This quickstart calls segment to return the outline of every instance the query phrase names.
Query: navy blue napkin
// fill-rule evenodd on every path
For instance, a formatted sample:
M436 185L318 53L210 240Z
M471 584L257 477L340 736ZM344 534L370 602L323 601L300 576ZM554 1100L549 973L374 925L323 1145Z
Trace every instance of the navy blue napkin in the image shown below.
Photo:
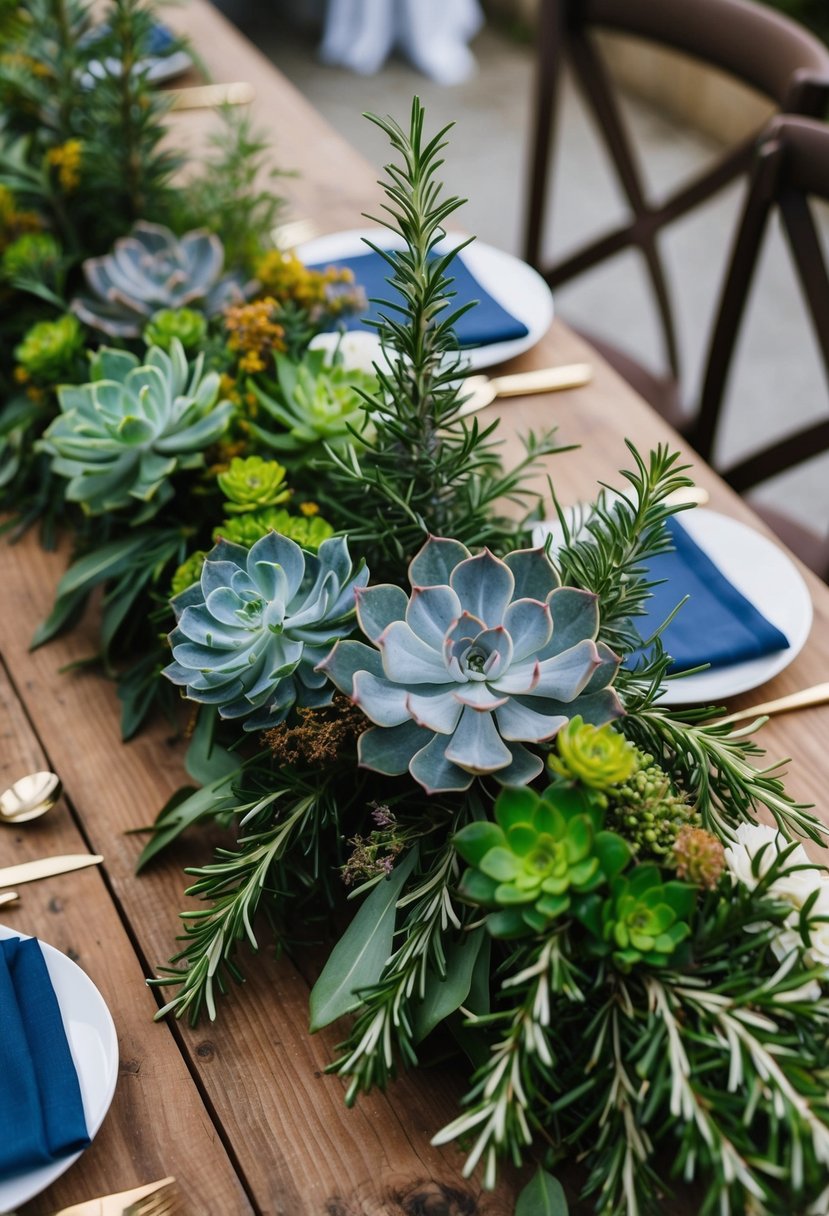
M477 301L477 306L465 313L456 324L455 331L459 344L464 347L482 346L526 337L529 331L525 324L513 316L483 288L459 254L448 267L447 276L453 280L450 290L456 293L448 306L452 311L472 301ZM332 259L322 263L312 263L309 268L322 269L331 265L348 268L353 272L355 283L363 289L370 302L367 313L342 318L342 322L347 330L368 329L367 321L379 319L381 309L371 299L380 299L391 305L403 303L400 294L386 282L392 271L387 262L372 249L351 257ZM389 314L393 319L397 315L392 309Z
M665 649L673 658L672 671L681 671L707 663L712 667L722 667L765 656L789 647L789 641L781 631L767 620L727 579L675 517L667 522L675 550L652 558L648 564L649 578L666 580L653 589L653 597L648 603L648 615L636 621L640 634L646 638L666 619L685 595L690 596L661 636Z
M0 1179L37 1167L83 1149L89 1142L80 1089L57 1001L37 939L6 938L0 941Z

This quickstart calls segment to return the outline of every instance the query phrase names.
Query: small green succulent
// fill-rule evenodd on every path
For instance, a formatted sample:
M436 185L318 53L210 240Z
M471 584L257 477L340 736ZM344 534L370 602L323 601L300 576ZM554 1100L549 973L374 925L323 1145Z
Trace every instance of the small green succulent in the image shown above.
M292 541L271 531L249 550L223 540L207 555L199 580L171 601L178 624L170 636L173 661L163 672L191 700L216 706L222 718L242 720L245 731L264 729L282 722L294 704L312 707L328 704L334 692L318 665L335 640L352 629L356 588L366 584L369 572L363 567L354 570L344 537L331 538L322 544L317 555L305 553Z
M334 527L320 516L308 517L291 515L287 510L279 508L265 508L264 510L237 516L226 520L213 531L213 541L224 539L249 548L270 531L289 537L307 551L316 552L323 541L334 535Z
M604 886L625 867L631 856L628 846L616 835L601 829L601 809L595 796L562 783L552 785L542 796L527 788L503 790L495 803L495 823L487 820L470 823L455 836L456 851L470 864L461 884L461 893L469 902L498 909L487 918L487 927L495 937L514 937L545 930L551 921L570 910L573 899Z
M669 776L650 754L635 749L637 764L633 773L608 791L607 826L618 832L628 840L639 857L663 860L672 853L678 832L685 826L699 826L699 816L685 794L675 789Z
M600 955L610 955L614 964L625 973L641 963L657 967L667 965L678 946L690 936L689 919L693 911L695 892L692 886L676 880L663 881L658 865L643 863L625 875L619 875L612 883L609 897L590 896L574 913L592 934L591 952Z
M269 384L267 392L253 380L250 386L267 414L284 428L283 434L267 431L251 423L252 432L275 449L290 452L300 451L325 443L335 448L355 442L355 433L367 436L368 420L363 405L366 396L377 392L377 376L356 368L348 368L340 363L328 364L325 350L308 350L299 362L279 353L275 356L278 382Z
M255 456L234 457L226 471L218 475L218 484L226 500L225 509L230 514L246 513L277 505L290 498L292 492L285 484L286 469L275 460Z
M147 346L156 346L169 351L173 339L177 337L186 351L194 351L202 344L207 333L207 320L203 314L189 308L181 308L173 309L168 308L158 310L153 314L144 330L143 338Z
M196 550L187 557L179 566L174 573L171 582L171 595L174 597L179 595L195 583L199 581L206 556L206 552L202 550Z
M39 279L46 281L50 285L54 285L59 278L63 255L61 247L56 239L49 233L28 233L19 237L5 248L0 263L3 277L9 281Z
M83 330L78 320L70 313L55 320L38 322L27 331L14 351L16 360L32 379L53 383L71 377L77 369L80 356L84 346Z
M598 727L586 722L577 714L561 729L556 737L558 756L550 755L548 763L553 771L567 778L578 781L595 790L605 791L628 779L638 766L636 749L608 723Z
M175 471L203 466L203 449L223 436L233 412L232 403L219 399L220 377L214 372L203 374L203 356L189 366L180 341L173 339L169 353L155 347L148 352L143 365L132 353L101 347L91 365L92 382L78 386L62 386L57 393L62 413L50 424L39 446L51 455L53 472L68 479L66 499L80 503L90 515L122 509L140 502L147 505L139 517L146 520L173 495L168 480Z

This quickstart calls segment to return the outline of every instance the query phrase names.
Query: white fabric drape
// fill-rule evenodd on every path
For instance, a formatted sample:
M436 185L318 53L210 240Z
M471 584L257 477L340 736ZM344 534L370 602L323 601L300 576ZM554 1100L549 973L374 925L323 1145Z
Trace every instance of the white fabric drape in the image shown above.
M475 71L475 60L467 44L481 28L484 18L478 0L329 0L320 57L326 63L345 67L360 74L369 75L377 72L395 46L421 72L442 84L456 84L465 80Z

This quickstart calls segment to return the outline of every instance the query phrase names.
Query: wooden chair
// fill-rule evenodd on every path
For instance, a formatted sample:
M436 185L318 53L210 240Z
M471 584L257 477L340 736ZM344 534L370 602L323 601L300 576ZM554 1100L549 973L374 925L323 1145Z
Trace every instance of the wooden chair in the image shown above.
M748 195L736 234L729 268L713 329L699 412L688 437L703 457L711 461L721 421L725 391L748 294L769 219L774 211L778 211L829 380L829 275L809 199L829 200L829 128L823 123L783 115L771 121L759 143ZM829 408L826 417L764 447L738 463L718 470L740 494L775 476L829 450ZM758 505L758 512L805 563L829 582L829 525L812 531L776 509Z
M660 202L649 200L609 75L593 34L598 29L627 33L682 52L720 69L768 97L781 112L821 118L829 101L829 49L800 26L753 0L541 0L534 115L524 250L526 260L542 272L551 287L557 287L630 247L642 252L661 324L668 372L655 374L623 351L589 334L591 340L630 383L667 419L683 430L687 420L680 401L678 344L668 284L656 241L661 230L699 206L739 175L747 175L753 159L757 133L728 149L716 163ZM544 266L541 249L554 120L563 57L569 61L630 207L631 218L555 264Z

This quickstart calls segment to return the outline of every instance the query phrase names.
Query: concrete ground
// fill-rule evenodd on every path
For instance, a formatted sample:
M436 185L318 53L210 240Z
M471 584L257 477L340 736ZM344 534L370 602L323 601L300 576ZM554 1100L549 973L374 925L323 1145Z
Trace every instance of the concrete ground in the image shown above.
M374 164L381 165L388 153L382 133L360 116L367 110L405 120L414 93L422 98L432 130L454 120L444 173L446 189L467 199L458 222L487 242L518 254L523 220L525 163L534 50L488 24L473 42L479 72L463 85L440 87L395 57L374 77L363 77L317 62L318 24L285 19L285 9L240 0L229 14L323 115ZM810 420L826 413L828 385L781 234L775 230L763 254L741 343L717 458L727 463L790 426L793 419ZM694 401L714 302L742 192L735 186L700 211L676 224L663 242L677 309L687 401ZM627 213L591 127L572 89L566 91L561 140L546 246L558 254ZM606 336L658 369L661 345L638 256L629 252L556 293L556 309L564 319ZM625 112L641 152L650 186L656 195L689 174L717 152L717 145L639 102L628 99ZM798 472L777 480L762 496L780 502L808 522L829 519L829 458L820 458Z

